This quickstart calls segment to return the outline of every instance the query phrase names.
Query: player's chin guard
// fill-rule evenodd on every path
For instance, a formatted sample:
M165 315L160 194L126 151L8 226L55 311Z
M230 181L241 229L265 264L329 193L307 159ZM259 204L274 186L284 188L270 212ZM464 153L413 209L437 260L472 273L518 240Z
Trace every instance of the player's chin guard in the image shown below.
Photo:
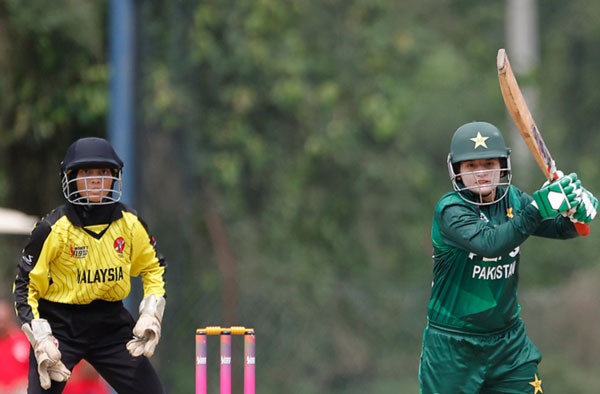
M95 137L87 137L76 140L68 149L64 159L61 163L61 179L63 194L69 203L80 205L102 205L114 203L119 201L121 197L122 183L122 173L123 163L107 140ZM83 168L107 168L111 169L111 176L87 177L88 180L95 178L102 180L107 179L111 179L111 186L107 189L102 189L103 192L107 192L106 196L99 201L95 202L90 201L83 195L88 195L87 182L84 190L77 190L77 171Z
M470 122L459 127L455 132L451 141L451 150L447 158L448 170L454 190L467 202L478 205L486 205L493 204L503 199L507 194L512 178L510 155L510 148L506 147L503 136L495 126L486 122ZM505 187L503 193L496 195L493 201L484 202L482 195L471 190L480 186L465 187L460 175L482 174L498 170L483 170L458 174L460 162L469 160L486 159L500 158L500 181L493 184L494 187L501 186Z

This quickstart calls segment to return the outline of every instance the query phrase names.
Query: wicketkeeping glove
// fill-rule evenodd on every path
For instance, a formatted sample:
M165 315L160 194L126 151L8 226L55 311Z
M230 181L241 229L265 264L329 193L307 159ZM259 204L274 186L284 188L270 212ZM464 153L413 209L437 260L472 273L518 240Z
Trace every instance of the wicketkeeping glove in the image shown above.
M563 176L550 183L546 182L541 189L533 193L533 197L542 217L546 218L555 216L561 213L565 213L579 204L580 200L576 199L581 195L581 183L574 172L569 175Z
M51 380L59 382L63 382L69 379L71 373L61 361L61 354L58 348L58 343L52 333L49 323L44 319L34 319L29 323L25 323L22 328L32 345L37 362L40 382L41 387L47 390L51 387Z
M151 357L159 341L161 332L161 323L166 302L165 298L161 296L157 299L155 295L151 294L143 299L139 307L139 318L133 330L134 338L128 342L126 346L130 354L136 358L143 354L147 357Z
M581 186L581 190L576 199L579 200L579 204L574 208L569 211L569 218L574 222L589 223L596 216L599 204L598 199L592 195L589 191L582 187Z

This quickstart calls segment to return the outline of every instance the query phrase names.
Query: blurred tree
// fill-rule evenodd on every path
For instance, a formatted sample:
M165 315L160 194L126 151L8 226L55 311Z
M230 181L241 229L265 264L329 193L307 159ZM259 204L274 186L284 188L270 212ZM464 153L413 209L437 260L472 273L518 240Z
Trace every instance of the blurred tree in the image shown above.
M308 392L343 390L372 391L371 376L392 380L398 369L386 367L388 359L406 363L414 378L418 361L419 329L399 328L399 322L411 317L416 328L424 326L425 299L420 312L403 310L398 280L424 300L428 294L431 250L429 238L431 212L437 198L449 187L445 162L450 137L457 126L471 119L501 120L504 114L493 66L494 50L502 44L502 6L489 7L473 2L445 2L434 9L428 2L399 4L382 1L286 2L263 0L206 2L187 1L146 3L141 7L142 123L148 138L148 158L154 162L167 134L179 162L167 164L167 171L179 174L184 185L173 195L183 213L161 215L165 223L176 225L178 216L188 222L184 226L206 240L216 217L230 240L227 253L237 261L234 281L239 285L238 320L256 328L260 338L271 338L279 344L264 356L274 367L264 371L262 390ZM213 238L212 246L205 242L177 254L183 258L170 266L171 278L178 284L193 276L202 286L171 289L170 296L188 303L172 313L195 311L183 324L202 326L225 318L214 308L227 300L216 292L222 282L213 261L220 261L219 244ZM190 382L180 377L191 359L174 361L188 347L184 343L165 351L167 360L176 364L171 382L188 392ZM380 346L387 341L413 348L413 355L402 362L392 348ZM452 15L465 17L481 34L470 35L453 23ZM295 363L280 362L285 353L295 354ZM147 179L146 188L153 191L160 186ZM297 335L287 340L287 332Z
M17 0L5 0L0 3L0 107L0 147L4 153L1 157L0 186L0 198L7 204L34 214L43 214L61 200L57 192L59 188L58 165L68 145L77 137L103 134L106 114L106 86L108 78L105 49L105 1L78 2L71 0L61 0L53 2L34 1L26 5Z
M459 125L472 120L487 120L505 129L509 128L497 81L494 61L497 49L504 46L504 3L469 0L429 0L401 2L387 0L319 1L286 0L157 0L138 1L139 91L140 212L156 231L160 249L168 257L168 304L159 354L153 358L172 393L193 391L193 331L199 326L231 322L256 327L258 342L257 382L261 393L379 393L416 392L419 349L431 279L430 223L434 203L450 187L445 162L452 133ZM68 144L79 136L104 134L109 69L106 63L106 1L59 0L54 2L1 0L0 11L0 202L33 214L43 213L61 201L56 168ZM540 87L540 114L535 118L562 169L576 169L592 191L600 190L594 153L600 142L594 109L600 99L594 89L600 6L591 1L549 2L540 7L542 67L526 77ZM592 224L592 236L549 251L542 240L529 240L523 249L522 286L540 286L539 293L527 294L535 318L538 309L554 311L551 285L558 285L578 267L597 264L595 242L599 236ZM550 353L550 371L561 371L564 382L582 381L578 368L589 368L573 357L562 363L563 348ZM527 327L548 333L546 314ZM521 184L516 173L516 184L529 193L540 185Z

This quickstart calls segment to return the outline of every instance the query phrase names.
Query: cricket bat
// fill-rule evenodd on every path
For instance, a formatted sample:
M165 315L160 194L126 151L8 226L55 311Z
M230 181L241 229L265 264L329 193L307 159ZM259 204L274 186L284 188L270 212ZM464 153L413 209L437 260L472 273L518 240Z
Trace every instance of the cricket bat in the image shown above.
M556 166L526 103L512 70L505 49L501 48L498 52L497 57L497 68L500 87L505 104L521 135L533 156L536 162L544 174L547 180L551 181L558 178ZM581 236L586 236L590 233L589 226L584 223L574 223L577 231Z

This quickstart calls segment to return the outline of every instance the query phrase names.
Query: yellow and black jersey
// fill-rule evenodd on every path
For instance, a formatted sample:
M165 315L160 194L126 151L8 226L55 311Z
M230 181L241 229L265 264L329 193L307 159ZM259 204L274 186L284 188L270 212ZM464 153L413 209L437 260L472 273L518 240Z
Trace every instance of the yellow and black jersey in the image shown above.
M144 296L154 294L158 296L165 296L165 260L155 247L155 240L148 232L145 224L132 209L121 203L115 203L109 220L103 223L85 226L71 203L60 206L37 223L22 254L14 287L14 295L18 314L22 324L39 317L38 306L38 298L62 304L86 305L95 300L120 301L127 297L130 291L130 277L142 275Z

